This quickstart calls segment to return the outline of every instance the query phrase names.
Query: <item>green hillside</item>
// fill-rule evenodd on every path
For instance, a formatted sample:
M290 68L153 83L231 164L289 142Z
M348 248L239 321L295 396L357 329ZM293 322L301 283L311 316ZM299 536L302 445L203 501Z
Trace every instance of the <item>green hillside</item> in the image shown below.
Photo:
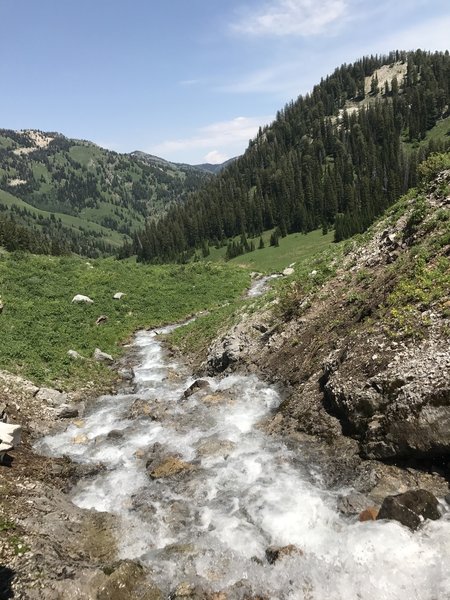
M92 256L114 251L136 231L144 226L146 219L159 216L173 203L183 201L189 192L197 189L210 175L202 170L186 165L175 165L161 159L148 160L138 153L123 155L101 148L90 142L69 139L59 134L30 130L17 132L3 129L0 133L0 214L30 228L34 228L52 239L57 239L67 250Z
M344 64L314 87L312 91L285 106L272 124L260 130L243 155L227 167L210 182L191 195L185 203L171 207L156 227L151 222L141 231L132 251L143 261L153 262L186 260L208 244L220 246L239 235L251 239L275 228L278 238L291 234L334 229L336 242L362 232L389 206L417 182L417 165L432 152L445 150L449 147L450 59L449 53L417 51L411 52L396 51L384 56L368 56L350 65ZM248 249L242 243L241 254ZM240 248L233 248L234 257Z

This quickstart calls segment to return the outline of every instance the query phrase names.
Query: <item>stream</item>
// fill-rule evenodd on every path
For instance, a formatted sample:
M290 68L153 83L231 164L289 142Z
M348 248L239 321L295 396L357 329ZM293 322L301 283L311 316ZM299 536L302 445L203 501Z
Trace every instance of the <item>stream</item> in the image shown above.
M186 398L184 393L194 381L188 368L168 354L159 335L169 333L174 327L136 333L134 344L138 357L132 391L99 398L84 419L69 425L65 431L40 440L38 450L52 456L66 455L82 463L102 463L106 468L94 476L80 481L72 492L73 503L81 507L120 514L119 557L137 559L152 568L152 577L167 597L180 582L188 582L210 592L226 591L224 598L248 598L336 600L441 600L450 598L450 519L427 522L416 534L395 522L360 522L341 516L335 508L339 490L325 490L318 468L290 452L280 439L270 437L255 426L277 408L281 400L277 390L253 376L231 375L221 378L205 378L208 384ZM297 547L271 565L266 558L267 547L292 545ZM158 476L158 469L174 456L183 469L177 474Z

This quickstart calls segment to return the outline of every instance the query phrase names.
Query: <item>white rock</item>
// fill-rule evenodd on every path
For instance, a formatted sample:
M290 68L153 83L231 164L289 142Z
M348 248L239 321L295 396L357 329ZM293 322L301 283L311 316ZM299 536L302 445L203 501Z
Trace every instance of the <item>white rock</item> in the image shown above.
M78 360L83 360L84 358L83 356L76 351L74 350L69 350L67 353L67 354L71 359Z
M72 303L81 303L92 304L94 301L90 298L87 296L81 294L76 294L72 300Z
M114 359L113 358L112 356L102 351L98 348L96 348L93 355L94 360L101 362L112 363Z
M316 276L317 274L317 270L314 270L312 271L308 274L312 277Z
M120 292L118 292L114 294L113 299L118 300L119 300L124 296L127 294Z
M291 267L287 267L289 268L285 268L282 273L285 276L289 276L293 274L294 274L294 269Z

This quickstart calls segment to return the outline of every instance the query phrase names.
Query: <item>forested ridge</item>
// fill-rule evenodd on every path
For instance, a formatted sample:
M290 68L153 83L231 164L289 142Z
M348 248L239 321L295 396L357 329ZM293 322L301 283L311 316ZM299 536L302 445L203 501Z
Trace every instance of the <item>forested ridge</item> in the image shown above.
M4 245L8 247L32 247L40 253L46 253L49 248L55 253L70 252L91 256L112 253L139 228L143 227L147 218L161 215L172 202L182 202L188 193L198 187L212 175L188 165L178 165L152 157L121 154L104 149L88 141L70 139L58 133L47 133L36 130L19 131L0 129L0 218ZM24 245L25 238L31 240Z
M242 242L229 243L232 253L251 249L246 238L258 236L263 231L275 228L274 241L288 233L334 228L336 242L362 231L388 206L416 182L416 165L431 152L446 149L450 144L450 135L427 139L428 132L449 116L450 88L450 57L448 52L427 53L419 50L412 52L392 52L388 55L366 57L350 65L344 64L313 88L312 92L289 103L280 111L272 124L261 129L244 154L198 191L191 193L185 202L172 207L159 221L149 220L144 229L135 235L133 245L125 248L123 254L136 253L139 260L152 262L186 260L199 248L207 253L207 244L223 244L239 235Z

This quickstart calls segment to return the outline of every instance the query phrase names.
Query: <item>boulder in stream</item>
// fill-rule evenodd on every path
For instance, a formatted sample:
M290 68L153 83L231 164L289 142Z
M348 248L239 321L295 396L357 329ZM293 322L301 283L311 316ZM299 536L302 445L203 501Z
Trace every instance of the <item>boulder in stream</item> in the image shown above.
M130 560L124 560L119 563L103 570L107 572L111 571L102 584L99 586L95 596L97 600L129 600L133 599L148 600L162 600L163 596L160 590L151 582L147 581L147 574L143 567L138 563Z
M188 389L183 394L186 399L195 393L200 390L204 390L209 389L210 385L209 384L206 380L199 379L195 381L194 381Z
M147 467L151 479L155 479L171 477L183 473L191 471L195 468L193 465L182 460L176 456L170 456L160 462L151 462Z
M438 507L439 503L435 496L430 492L424 489L420 489L406 492L398 495L386 497L377 516L377 520L384 519L389 519L398 521L412 530L416 530L425 519L437 520L441 517Z

